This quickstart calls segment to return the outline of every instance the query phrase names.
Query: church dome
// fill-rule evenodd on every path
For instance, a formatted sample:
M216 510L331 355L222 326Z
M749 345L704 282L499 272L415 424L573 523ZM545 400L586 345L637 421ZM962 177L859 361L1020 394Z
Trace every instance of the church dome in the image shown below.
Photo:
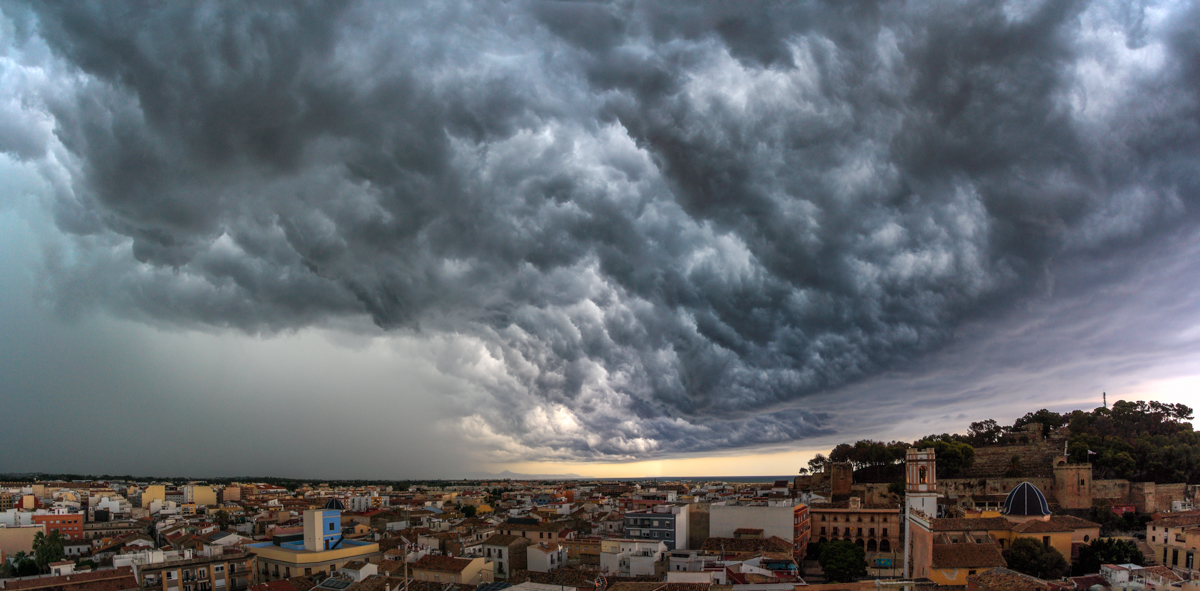
M325 504L324 509L329 510L334 510L345 511L345 506L338 498L332 498Z
M1030 482L1026 481L1021 483L1010 492L1005 500L1003 514L1017 516L1045 516L1051 514L1046 499L1040 490Z

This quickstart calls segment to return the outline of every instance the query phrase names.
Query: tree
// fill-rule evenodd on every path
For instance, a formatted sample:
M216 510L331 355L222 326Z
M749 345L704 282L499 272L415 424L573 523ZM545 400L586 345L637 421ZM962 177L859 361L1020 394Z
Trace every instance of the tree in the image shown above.
M1074 564L1072 570L1075 575L1081 575L1099 573L1101 564L1142 564L1145 558L1132 541L1109 538L1099 538L1092 541L1087 545L1080 548L1078 561Z
M970 423L968 430L969 443L976 447L991 445L998 443L1003 433L1003 429L994 419L989 419L982 421Z
M1021 457L1018 455L1013 455L1004 473L1004 477L1009 478L1019 478L1024 476L1024 472L1021 461Z
M223 509L217 511L215 517L220 530L224 531L228 529L229 521L229 513Z
M48 572L51 563L63 560L65 556L64 543L63 537L59 531L55 530L48 535L46 535L41 532L36 532L33 543L34 560L40 572Z
M931 436L915 443L913 447L922 448L932 447L935 451L937 462L938 477L953 477L963 470L972 466L974 462L975 453L973 448L967 443L955 440L953 435L944 434L939 436Z
M13 576L22 577L39 575L39 570L37 564L25 551L19 551L12 556L12 567Z
M808 462L808 466L811 473L815 473L822 472L827 461L830 461L822 454L818 453Z
M1013 540L1008 549L1003 551L1003 556L1010 569L1025 574L1049 580L1061 578L1069 572L1069 566L1062 554L1052 547L1030 538L1018 538Z
M855 543L843 540L836 540L822 544L818 560L827 581L838 583L851 582L867 576L867 564L865 558L865 551Z
M1060 414L1044 409L1038 410L1040 411L1028 413L1015 421L1012 428L1013 432L1021 430L1026 424L1041 423L1041 434L1043 438L1047 437L1050 431L1059 427L1067 422L1067 418Z
M477 513L477 508L472 505L463 505L462 508L462 512L465 517L470 518L474 517Z

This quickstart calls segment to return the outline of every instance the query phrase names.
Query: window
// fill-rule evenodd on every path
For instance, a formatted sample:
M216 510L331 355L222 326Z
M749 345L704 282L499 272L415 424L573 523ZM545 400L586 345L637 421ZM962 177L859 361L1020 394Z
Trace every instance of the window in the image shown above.
M329 531L334 531L334 523L331 522L329 525Z
M224 565L215 565L214 568L214 573L223 573L225 568Z
M923 466L918 468L918 484L926 484L927 478L926 468Z
M887 528L883 528L882 530L882 534L880 534L884 537L887 537L888 535L888 530Z
M1043 543L1045 547L1049 547L1050 545L1050 536L1043 536Z

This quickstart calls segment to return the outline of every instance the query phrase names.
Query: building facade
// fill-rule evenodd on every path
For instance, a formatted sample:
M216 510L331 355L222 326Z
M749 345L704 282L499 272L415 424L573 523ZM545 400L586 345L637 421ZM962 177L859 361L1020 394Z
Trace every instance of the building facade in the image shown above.
M661 541L666 545L668 550L688 548L689 526L689 513L686 506L668 505L658 505L652 511L634 512L627 512L624 516L624 529L626 538L653 541Z

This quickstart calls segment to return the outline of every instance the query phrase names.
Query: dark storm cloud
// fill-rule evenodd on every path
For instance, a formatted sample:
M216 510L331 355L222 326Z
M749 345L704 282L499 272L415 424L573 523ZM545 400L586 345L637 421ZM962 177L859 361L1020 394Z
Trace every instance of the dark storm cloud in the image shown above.
M104 3L5 4L7 105L0 113L0 149L43 168L56 196L50 206L71 248L48 252L44 285L65 313L99 307L152 322L223 326L268 333L366 314L382 329L462 336L495 365L448 357L442 370L472 377L483 394L463 397L463 423L475 434L524 458L628 458L786 442L829 433L826 415L797 410L807 396L868 378L945 344L965 322L1004 313L1010 304L1051 283L1052 266L1121 251L1195 221L1200 145L1200 46L1186 24L1196 22L1197 7L1065 2L913 5L901 3L731 3L695 6L646 3L452 3L411 9L383 3L319 3L227 10L220 5L147 7Z

